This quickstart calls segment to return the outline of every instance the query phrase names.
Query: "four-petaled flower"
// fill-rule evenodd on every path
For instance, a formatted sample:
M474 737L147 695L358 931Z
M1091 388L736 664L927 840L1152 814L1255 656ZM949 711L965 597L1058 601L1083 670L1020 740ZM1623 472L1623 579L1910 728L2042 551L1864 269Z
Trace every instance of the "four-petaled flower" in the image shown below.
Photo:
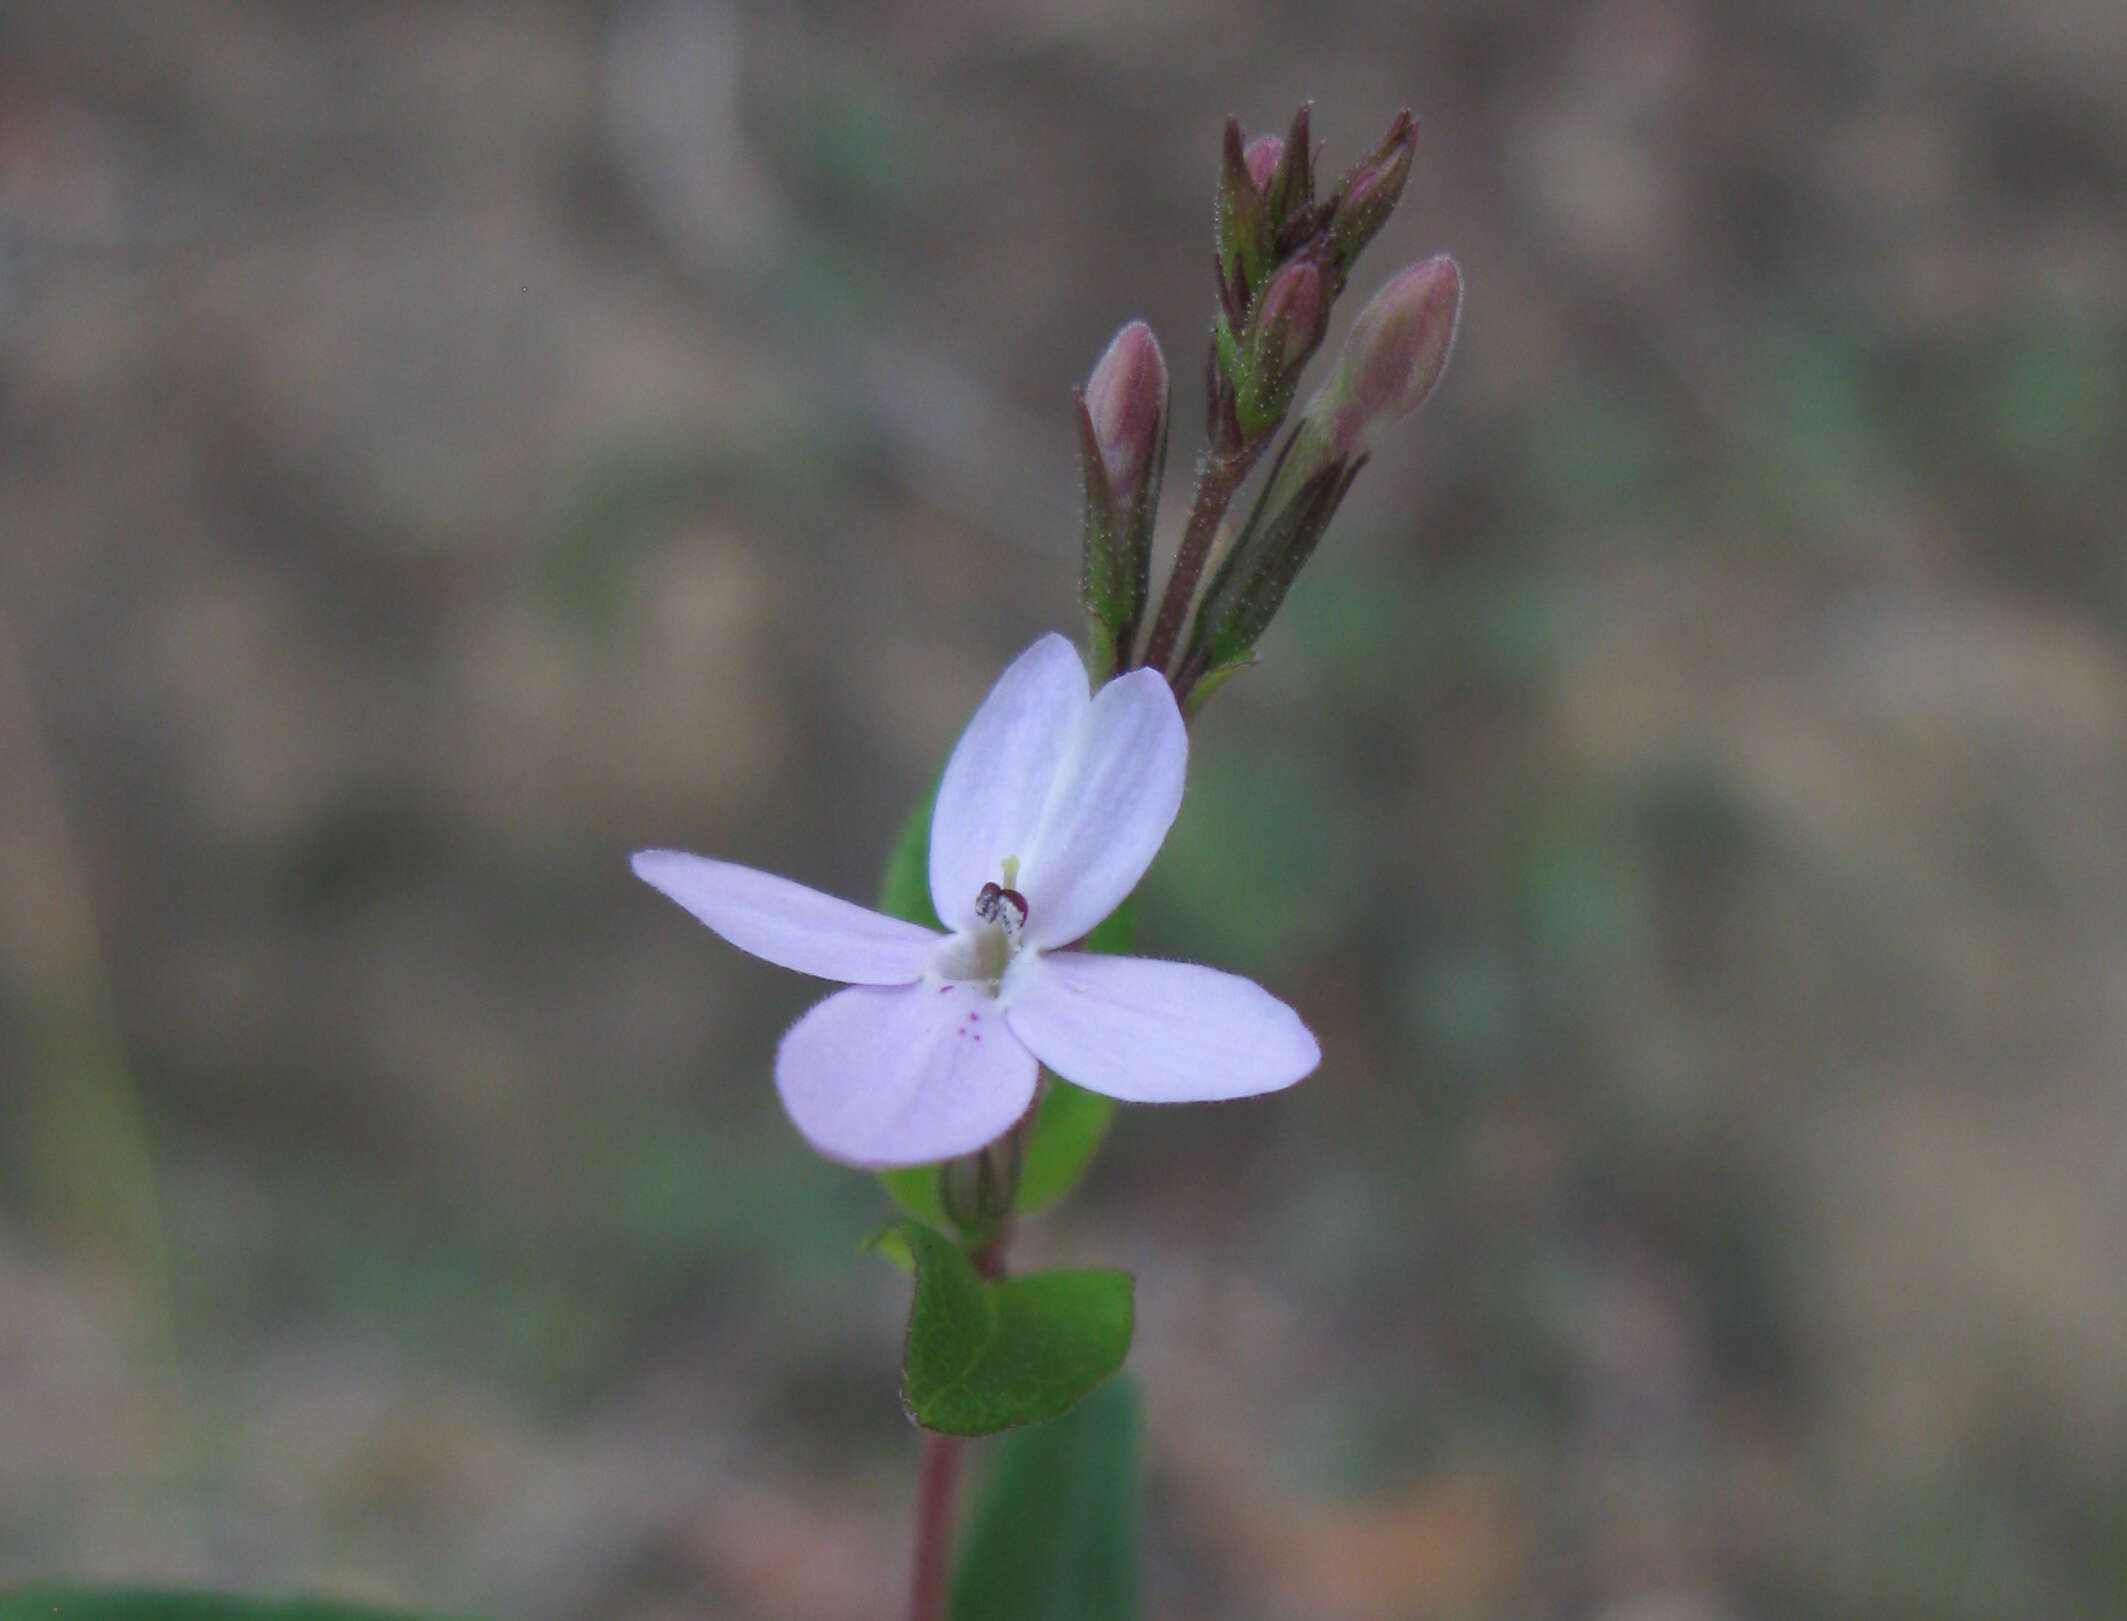
M633 870L731 943L768 962L849 985L812 1008L782 1039L774 1068L781 1099L801 1134L825 1156L867 1169L924 1164L972 1152L1009 1131L1033 1103L1041 1064L1082 1087L1133 1103L1207 1101L1264 1093L1296 1083L1319 1063L1318 1045L1293 1011L1249 980L1196 964L1092 954L1072 948L1130 894L1163 842L1183 796L1187 734L1167 682L1154 670L1135 670L1092 694L1077 653L1061 636L1048 635L1006 669L958 741L938 787L929 852L929 886L945 935L737 865L664 850L637 853Z

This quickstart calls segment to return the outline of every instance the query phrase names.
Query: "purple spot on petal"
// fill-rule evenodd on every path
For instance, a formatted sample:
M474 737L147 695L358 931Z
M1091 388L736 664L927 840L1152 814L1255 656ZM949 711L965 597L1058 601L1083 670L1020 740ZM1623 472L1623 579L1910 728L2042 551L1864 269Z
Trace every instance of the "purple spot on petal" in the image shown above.
M979 1012L971 1011L969 1015L970 1020L974 1022L979 1022L980 1018Z

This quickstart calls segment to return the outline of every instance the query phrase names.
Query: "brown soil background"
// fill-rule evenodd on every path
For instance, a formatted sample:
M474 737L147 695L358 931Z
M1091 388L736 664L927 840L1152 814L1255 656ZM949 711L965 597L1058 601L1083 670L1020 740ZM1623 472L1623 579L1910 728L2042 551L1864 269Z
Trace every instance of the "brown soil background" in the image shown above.
M1145 314L1193 380L1208 318L1209 186L1221 117L1276 128L1309 96L1334 171L1410 103L1424 131L1404 210L1362 262L1343 320L1400 262L1452 249L1470 287L1461 345L1442 393L1376 460L1251 673L1206 710L1185 815L1144 899L1142 943L1255 973L1312 1019L1329 1060L1296 1094L1222 1109L1128 1112L1079 1199L1026 1236L1030 1258L1117 1261L1140 1275L1151 1614L1184 1618L1994 1618L2120 1614L2127 1593L2127 11L2114 0L1151 5L301 4L15 0L0 9L0 1574L300 1587L529 1620L879 1616L897 1582L913 1442L893 1399L901 1279L855 1253L884 1208L870 1183L807 1158L774 1107L767 1056L814 989L728 951L626 878L629 848L680 843L865 895L901 814L1006 656L1073 615L1076 514L1067 394L1122 319ZM1201 430L1182 386L1168 518Z

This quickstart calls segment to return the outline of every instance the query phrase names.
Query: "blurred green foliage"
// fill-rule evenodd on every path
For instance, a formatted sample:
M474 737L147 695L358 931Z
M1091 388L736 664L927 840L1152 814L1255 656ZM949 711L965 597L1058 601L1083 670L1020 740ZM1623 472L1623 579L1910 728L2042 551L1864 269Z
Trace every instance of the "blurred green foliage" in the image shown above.
M1193 745L1189 789L1177 822L1142 890L1148 953L1195 958L1259 977L1274 978L1333 934L1350 914L1352 901L1368 878L1373 830L1333 760L1296 738L1276 755L1239 745L1218 733L1215 711Z
M1139 1393L1129 1377L1108 1380L1061 1419L1015 1432L997 1444L966 1524L949 1610L951 1621L1132 1621L1139 1613L1140 1438Z

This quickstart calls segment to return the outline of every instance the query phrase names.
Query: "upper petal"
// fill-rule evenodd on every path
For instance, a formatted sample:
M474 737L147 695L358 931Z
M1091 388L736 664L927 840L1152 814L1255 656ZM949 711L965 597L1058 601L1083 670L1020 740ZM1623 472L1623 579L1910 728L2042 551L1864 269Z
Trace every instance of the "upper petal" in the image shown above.
M972 1152L1000 1136L1026 1112L1034 1097L1038 1067L1031 1053L1007 1028L986 990L962 984L925 983L892 988L858 987L838 992L813 1008L786 1034L777 1052L776 1081L786 1111L807 1141L824 1156L867 1169L926 1164Z
M678 852L653 850L635 853L630 862L635 873L738 948L784 967L847 984L905 985L926 973L941 938L926 928L877 913L779 877L736 865Z
M1020 888L1029 905L1024 939L1037 948L1059 946L1083 937L1128 896L1156 854L1180 808L1187 762L1187 731L1166 680L1158 672L1143 668L1109 682L1092 700L1053 782L1039 823L1024 848Z
M1022 957L1006 982L1006 1021L1043 1064L1081 1087L1130 1102L1184 1102L1237 1098L1285 1088L1311 1072L1320 1061L1319 1046L1293 1010L1247 979L1195 964L1064 951L1039 958Z
M1000 865L1007 856L1023 856L1089 703L1088 681L1078 653L1065 638L1051 633L1036 642L1007 668L973 716L954 749L939 784L932 824L929 871L933 903L948 931L973 923L973 904L983 883L1000 881Z

